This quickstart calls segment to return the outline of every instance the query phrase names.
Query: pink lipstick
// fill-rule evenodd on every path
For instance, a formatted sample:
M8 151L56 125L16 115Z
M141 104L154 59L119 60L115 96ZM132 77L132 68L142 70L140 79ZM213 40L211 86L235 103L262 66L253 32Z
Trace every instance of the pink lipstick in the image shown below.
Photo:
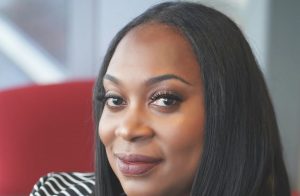
M149 171L156 166L161 163L162 159L148 156L133 154L116 154L117 160L117 164L120 171L126 176L140 176L147 173Z

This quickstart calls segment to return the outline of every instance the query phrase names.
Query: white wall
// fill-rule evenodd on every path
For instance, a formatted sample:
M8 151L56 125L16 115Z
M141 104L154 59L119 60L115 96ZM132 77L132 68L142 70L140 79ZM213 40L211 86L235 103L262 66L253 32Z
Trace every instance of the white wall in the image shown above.
M294 0L287 0L283 1L279 0L272 0L270 7L270 28L269 32L268 73L268 84L269 84L277 116L279 127L281 131L284 153L291 181L292 187L300 189L300 63L300 41L299 37L300 33L300 16L299 12L300 6L300 1Z
M98 6L97 4L98 11L96 16L98 20L97 22L98 32L99 32L97 42L97 50L99 62L101 61L107 49L110 42L116 33L132 19L140 14L144 11L151 6L164 1L162 0L128 0L124 1L114 0L102 0L98 2ZM100 65L96 65L98 69Z

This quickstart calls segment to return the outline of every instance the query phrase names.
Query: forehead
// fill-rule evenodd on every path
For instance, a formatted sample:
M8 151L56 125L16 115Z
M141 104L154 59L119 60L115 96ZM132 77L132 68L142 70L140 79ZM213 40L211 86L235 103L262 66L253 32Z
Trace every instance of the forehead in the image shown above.
M161 43L162 41L171 44L169 43L174 43L179 44L183 42L187 43L180 31L176 28L172 26L166 24L151 22L150 22L138 26L134 28L127 33L122 40L123 44L129 41L132 42L136 42L141 43L139 42L150 43Z
M129 75L138 74L141 76L148 77L155 75L157 75L169 73L184 75L189 78L199 78L200 68L191 46L182 34L175 28L167 25L155 23L147 23L134 28L128 32L120 42L113 55L108 68L107 73L115 76L121 78L128 73L132 73Z

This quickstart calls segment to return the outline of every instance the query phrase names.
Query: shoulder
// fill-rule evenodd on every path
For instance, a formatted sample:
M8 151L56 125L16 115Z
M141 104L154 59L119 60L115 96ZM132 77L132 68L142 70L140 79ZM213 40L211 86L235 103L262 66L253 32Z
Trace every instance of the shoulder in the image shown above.
M92 195L93 189L94 191L95 181L95 177L94 173L81 173L77 172L69 173L62 172L58 173L50 173L45 176L41 177L37 183L35 184L31 193L30 196L39 196L43 195L48 196L54 196L52 195L62 196L66 195L67 196L88 195Z

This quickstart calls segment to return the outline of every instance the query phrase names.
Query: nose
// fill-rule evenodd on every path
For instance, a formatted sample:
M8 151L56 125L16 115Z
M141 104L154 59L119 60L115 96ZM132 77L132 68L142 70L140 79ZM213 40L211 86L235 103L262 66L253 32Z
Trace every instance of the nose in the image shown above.
M154 135L154 130L146 123L147 121L147 115L137 109L133 109L131 110L129 109L124 115L120 122L119 126L117 127L115 132L116 136L123 138L125 140L133 142L133 141L137 141L146 140L153 137Z

